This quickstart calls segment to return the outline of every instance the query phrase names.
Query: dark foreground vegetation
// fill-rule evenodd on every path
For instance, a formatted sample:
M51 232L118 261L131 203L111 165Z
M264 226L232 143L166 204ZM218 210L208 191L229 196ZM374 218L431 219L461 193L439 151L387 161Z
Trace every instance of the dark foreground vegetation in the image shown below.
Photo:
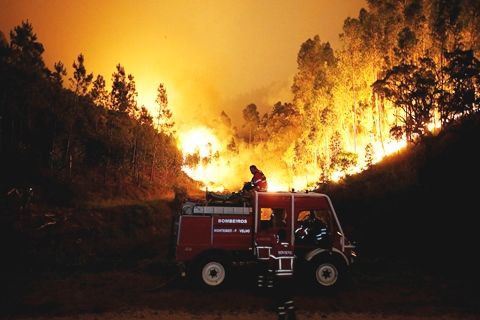
M478 262L474 259L477 216L475 212L476 190L469 181L480 178L476 168L480 156L470 152L480 135L480 117L473 116L453 125L438 136L428 138L413 147L378 164L361 174L347 178L344 183L326 186L324 191L331 195L344 227L349 236L358 242L359 257L347 281L334 291L326 292L313 291L300 273L296 275L300 281L294 290L296 303L302 312L338 313L371 313L434 316L452 314L460 318L479 314L476 291L480 282L477 274ZM8 257L3 264L4 287L3 312L8 315L70 315L87 312L127 311L147 308L172 312L212 313L269 311L272 301L269 294L256 291L253 275L249 269L236 270L234 280L221 292L205 292L180 279L174 261L169 258L171 212L178 203L174 201L154 201L140 204L129 204L61 211L50 210L58 223L49 225L44 216L31 209L28 218L17 220L22 226L21 231L11 235L3 257Z
M470 281L479 281L478 271L480 264L474 257L476 250L479 218L478 213L478 190L480 154L476 150L480 136L480 115L474 115L450 126L437 136L427 137L416 145L390 157L358 175L349 177L342 184L326 186L323 190L331 195L353 238L359 242L359 251L366 257L377 257L401 259L413 266L426 266L433 272L443 271L446 277L463 277Z
M0 191L3 196L15 188L23 191L31 186L38 201L55 205L70 205L91 200L130 198L142 199L158 197L161 193L185 182L185 178L181 171L182 158L172 135L172 115L168 106L168 96L164 85L159 83L157 99L157 113L152 117L144 106L138 106L135 80L119 63L111 76L112 86L110 90L106 87L105 78L101 75L95 76L87 71L84 57L81 53L73 62L73 75L67 75L63 62L56 62L52 70L46 67L42 56L44 49L33 30L32 26L27 20L10 32L9 42L0 32Z

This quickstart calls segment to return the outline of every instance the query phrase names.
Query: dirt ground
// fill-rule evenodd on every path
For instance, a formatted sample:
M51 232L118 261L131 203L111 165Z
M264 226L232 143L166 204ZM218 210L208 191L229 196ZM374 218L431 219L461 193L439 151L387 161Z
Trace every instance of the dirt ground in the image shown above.
M46 274L39 277L17 279L5 287L7 294L0 305L0 318L11 319L215 319L275 319L274 300L271 292L259 291L255 287L254 279L248 270L235 271L228 287L218 290L203 290L176 276L164 266L159 269L158 263L146 261L131 269L103 272L70 274L66 275ZM480 305L478 301L478 282L465 277L457 278L447 277L443 274L411 269L398 264L371 261L358 263L345 284L336 290L325 292L311 289L301 278L293 291L298 319L438 319L480 319Z
M219 290L206 290L198 288L179 276L176 265L166 258L170 222L166 217L155 218L155 212L168 212L169 207L167 202L155 202L140 206L120 207L106 211L82 212L65 221L76 222L57 229L53 228L43 237L30 237L37 246L32 246L32 252L39 256L64 257L57 265L71 266L60 262L98 260L100 256L111 263L92 269L62 268L34 273L24 271L37 269L33 266L19 273L0 272L0 319L86 319L249 319L276 319L273 292L259 291L255 286L255 277L248 268L232 270L231 280L227 287ZM297 310L297 319L385 319L389 320L444 319L480 319L480 307L478 291L480 280L476 269L465 269L463 265L453 264L440 270L440 264L420 267L416 260L401 261L379 257L373 258L360 258L353 266L347 281L340 287L330 291L318 291L309 285L313 280L299 274L292 292ZM137 252L143 242L148 244L147 248L157 248L157 255L149 258L142 258Z
M157 311L157 310L146 309L138 311L128 311L120 313L111 312L100 314L86 314L73 316L55 317L21 318L25 320L41 320L45 319L60 320L69 320L73 319L84 320L134 320L138 319L145 320L155 319L188 320L243 320L262 319L267 320L272 319L278 319L274 313L262 311L258 312L219 312L203 314L184 312ZM408 315L391 315L360 313L340 313L327 314L316 312L311 313L307 312L297 312L296 316L298 320L305 319L356 320L451 320L470 320L479 319L478 316L462 316L451 314L436 316Z

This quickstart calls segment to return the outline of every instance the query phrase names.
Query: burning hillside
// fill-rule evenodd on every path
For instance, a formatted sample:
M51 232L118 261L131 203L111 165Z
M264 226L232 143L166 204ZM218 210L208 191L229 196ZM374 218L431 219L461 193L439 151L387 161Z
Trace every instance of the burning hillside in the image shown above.
M239 137L216 134L214 129L202 126L194 128L178 134L178 147L182 151L184 162L182 170L192 178L202 183L205 188L214 191L235 191L240 189L245 181L251 180L250 174L247 167L251 164L257 164L267 175L269 187L269 191L306 190L314 187L320 182L322 177L329 180L337 181L347 174L359 172L368 165L364 160L330 172L327 177L320 162L305 163L303 166L295 164L291 148L295 143L286 141L281 146L267 141L256 144L252 144L242 141L236 142L234 147L231 143ZM406 145L405 139L398 141L388 141L383 144L372 145L371 158L372 163L380 161L383 157L397 151Z
M221 126L211 125L198 131L181 132L179 146L183 154L184 163L183 170L193 178L203 182L206 187L217 190L241 188L242 182L249 179L248 166L255 163L266 174L271 190L309 189L327 181L337 181L346 175L356 173L379 161L384 157L437 131L462 117L478 112L480 107L480 63L478 59L479 17L471 15L471 5L461 2L452 7L446 2L429 1L377 2L371 1L367 9L361 9L358 18L346 18L341 36L342 47L336 50L317 36L307 40L301 45L297 58L297 69L291 88L293 98L291 102L278 102L262 116L253 102L243 109L243 121L236 119L235 124L222 112L222 118L228 118ZM454 18L446 13L453 10L457 13Z

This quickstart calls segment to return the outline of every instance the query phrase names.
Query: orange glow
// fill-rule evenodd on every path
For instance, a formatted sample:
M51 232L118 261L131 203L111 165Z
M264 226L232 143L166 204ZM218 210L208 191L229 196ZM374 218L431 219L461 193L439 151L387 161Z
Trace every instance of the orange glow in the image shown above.
M177 131L176 139L186 161L189 156L198 155L197 163L185 163L183 170L210 190L223 191L235 191L252 178L247 168L252 163L257 164L267 176L270 191L306 190L315 187L323 173L319 161L313 160L300 164L294 163L293 147L288 145L279 152L272 141L255 147L237 139L237 152L228 151L233 132L224 128L215 120L223 109L231 118L234 126L241 128L243 123L242 110L249 103L257 103L261 115L270 109L276 101L291 101L291 80L297 69L297 53L302 42L316 34L324 41L329 41L334 48L341 48L338 37L346 17L358 15L359 9L367 4L365 0L351 0L333 1L326 0L288 1L151 1L129 2L88 0L80 2L66 1L10 1L0 9L0 30L7 35L12 28L27 19L32 23L36 34L45 47L44 59L50 68L59 59L68 67L67 84L72 72L71 64L79 53L84 53L86 71L104 75L108 87L117 63L121 63L127 72L134 75L138 94L138 105L144 105L155 115L156 111L155 98L159 83L165 84ZM334 168L327 178L333 181L339 181L348 174L353 174L366 168L366 144L372 144L372 163L377 163L384 157L406 147L405 139L398 141L388 138L388 128L394 121L391 105L385 104L385 123L381 124L383 136L370 136L367 132L353 138L351 113L339 113L338 126L341 130L344 151L355 153L358 157L357 164L343 172ZM354 105L349 87L341 85L335 93L334 103L338 110L345 110ZM328 155L328 141L309 141L307 147ZM377 70L360 70L358 76L366 83L374 83ZM364 118L363 127L381 129L373 116ZM370 101L371 91L356 92L356 100ZM437 117L428 127L433 132L439 128L440 124ZM330 132L324 136L330 138Z
M289 191L293 189L297 191L311 190L316 187L323 170L315 164L308 165L302 168L303 174L294 175L284 166L280 165L281 162L271 162L265 157L259 157L259 155L265 156L264 152L265 146L250 147L244 143L239 144L239 154L233 154L227 150L226 145L230 138L226 133L221 134L221 138L215 134L213 129L202 126L189 129L178 134L178 145L184 156L184 160L188 155L197 154L202 158L197 164L185 164L183 168L184 172L194 179L203 183L204 187L211 191L237 191L242 187L243 183L251 178L248 167L252 159L264 159L257 163L267 176L268 186L268 191ZM373 146L373 163L377 163L387 155L397 152L406 146L406 141L403 139L399 141L393 140L387 140L382 144L376 142ZM334 170L327 178L333 182L338 182L346 176L358 173L366 168L364 161L359 161L358 165L350 167L347 171Z
M202 158L206 157L210 157L216 152L220 151L220 145L215 135L213 135L212 131L207 128L203 127L199 127L180 134L179 137L180 148L184 154L184 155L198 153Z
M290 99L289 81L296 69L296 57L300 43L315 34L337 47L339 43L338 37L346 16L356 16L360 8L367 5L365 0L344 0L337 2L326 0L288 1L258 1L254 0L236 1L116 1L112 0L100 1L89 0L83 1L37 1L20 0L3 2L0 8L0 30L7 36L11 29L27 19L32 23L38 38L45 48L44 58L48 66L52 68L54 62L61 60L67 66L67 80L72 74L71 64L80 52L84 54L87 71L103 75L109 87L116 63L121 63L127 72L134 75L138 92L138 102L154 113L156 92L159 83L164 83L168 90L170 106L177 124L191 124L194 120L198 125L203 120L224 110L235 120L241 120L241 109L254 100L264 111L272 106L267 103Z

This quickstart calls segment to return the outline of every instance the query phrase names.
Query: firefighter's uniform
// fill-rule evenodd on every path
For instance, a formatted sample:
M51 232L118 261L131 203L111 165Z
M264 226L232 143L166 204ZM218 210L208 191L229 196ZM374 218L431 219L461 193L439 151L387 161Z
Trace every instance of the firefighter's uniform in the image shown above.
M256 169L256 170L252 177L251 182L255 189L255 190L260 191L267 191L267 182L266 177L261 170Z
M272 276L268 281L267 287L271 288L275 287L274 292L278 318L280 320L288 319L290 320L295 319L295 307L291 292L293 285L292 281L293 273L293 262L294 258L292 245L288 243L279 241L273 245L269 263L269 271Z

